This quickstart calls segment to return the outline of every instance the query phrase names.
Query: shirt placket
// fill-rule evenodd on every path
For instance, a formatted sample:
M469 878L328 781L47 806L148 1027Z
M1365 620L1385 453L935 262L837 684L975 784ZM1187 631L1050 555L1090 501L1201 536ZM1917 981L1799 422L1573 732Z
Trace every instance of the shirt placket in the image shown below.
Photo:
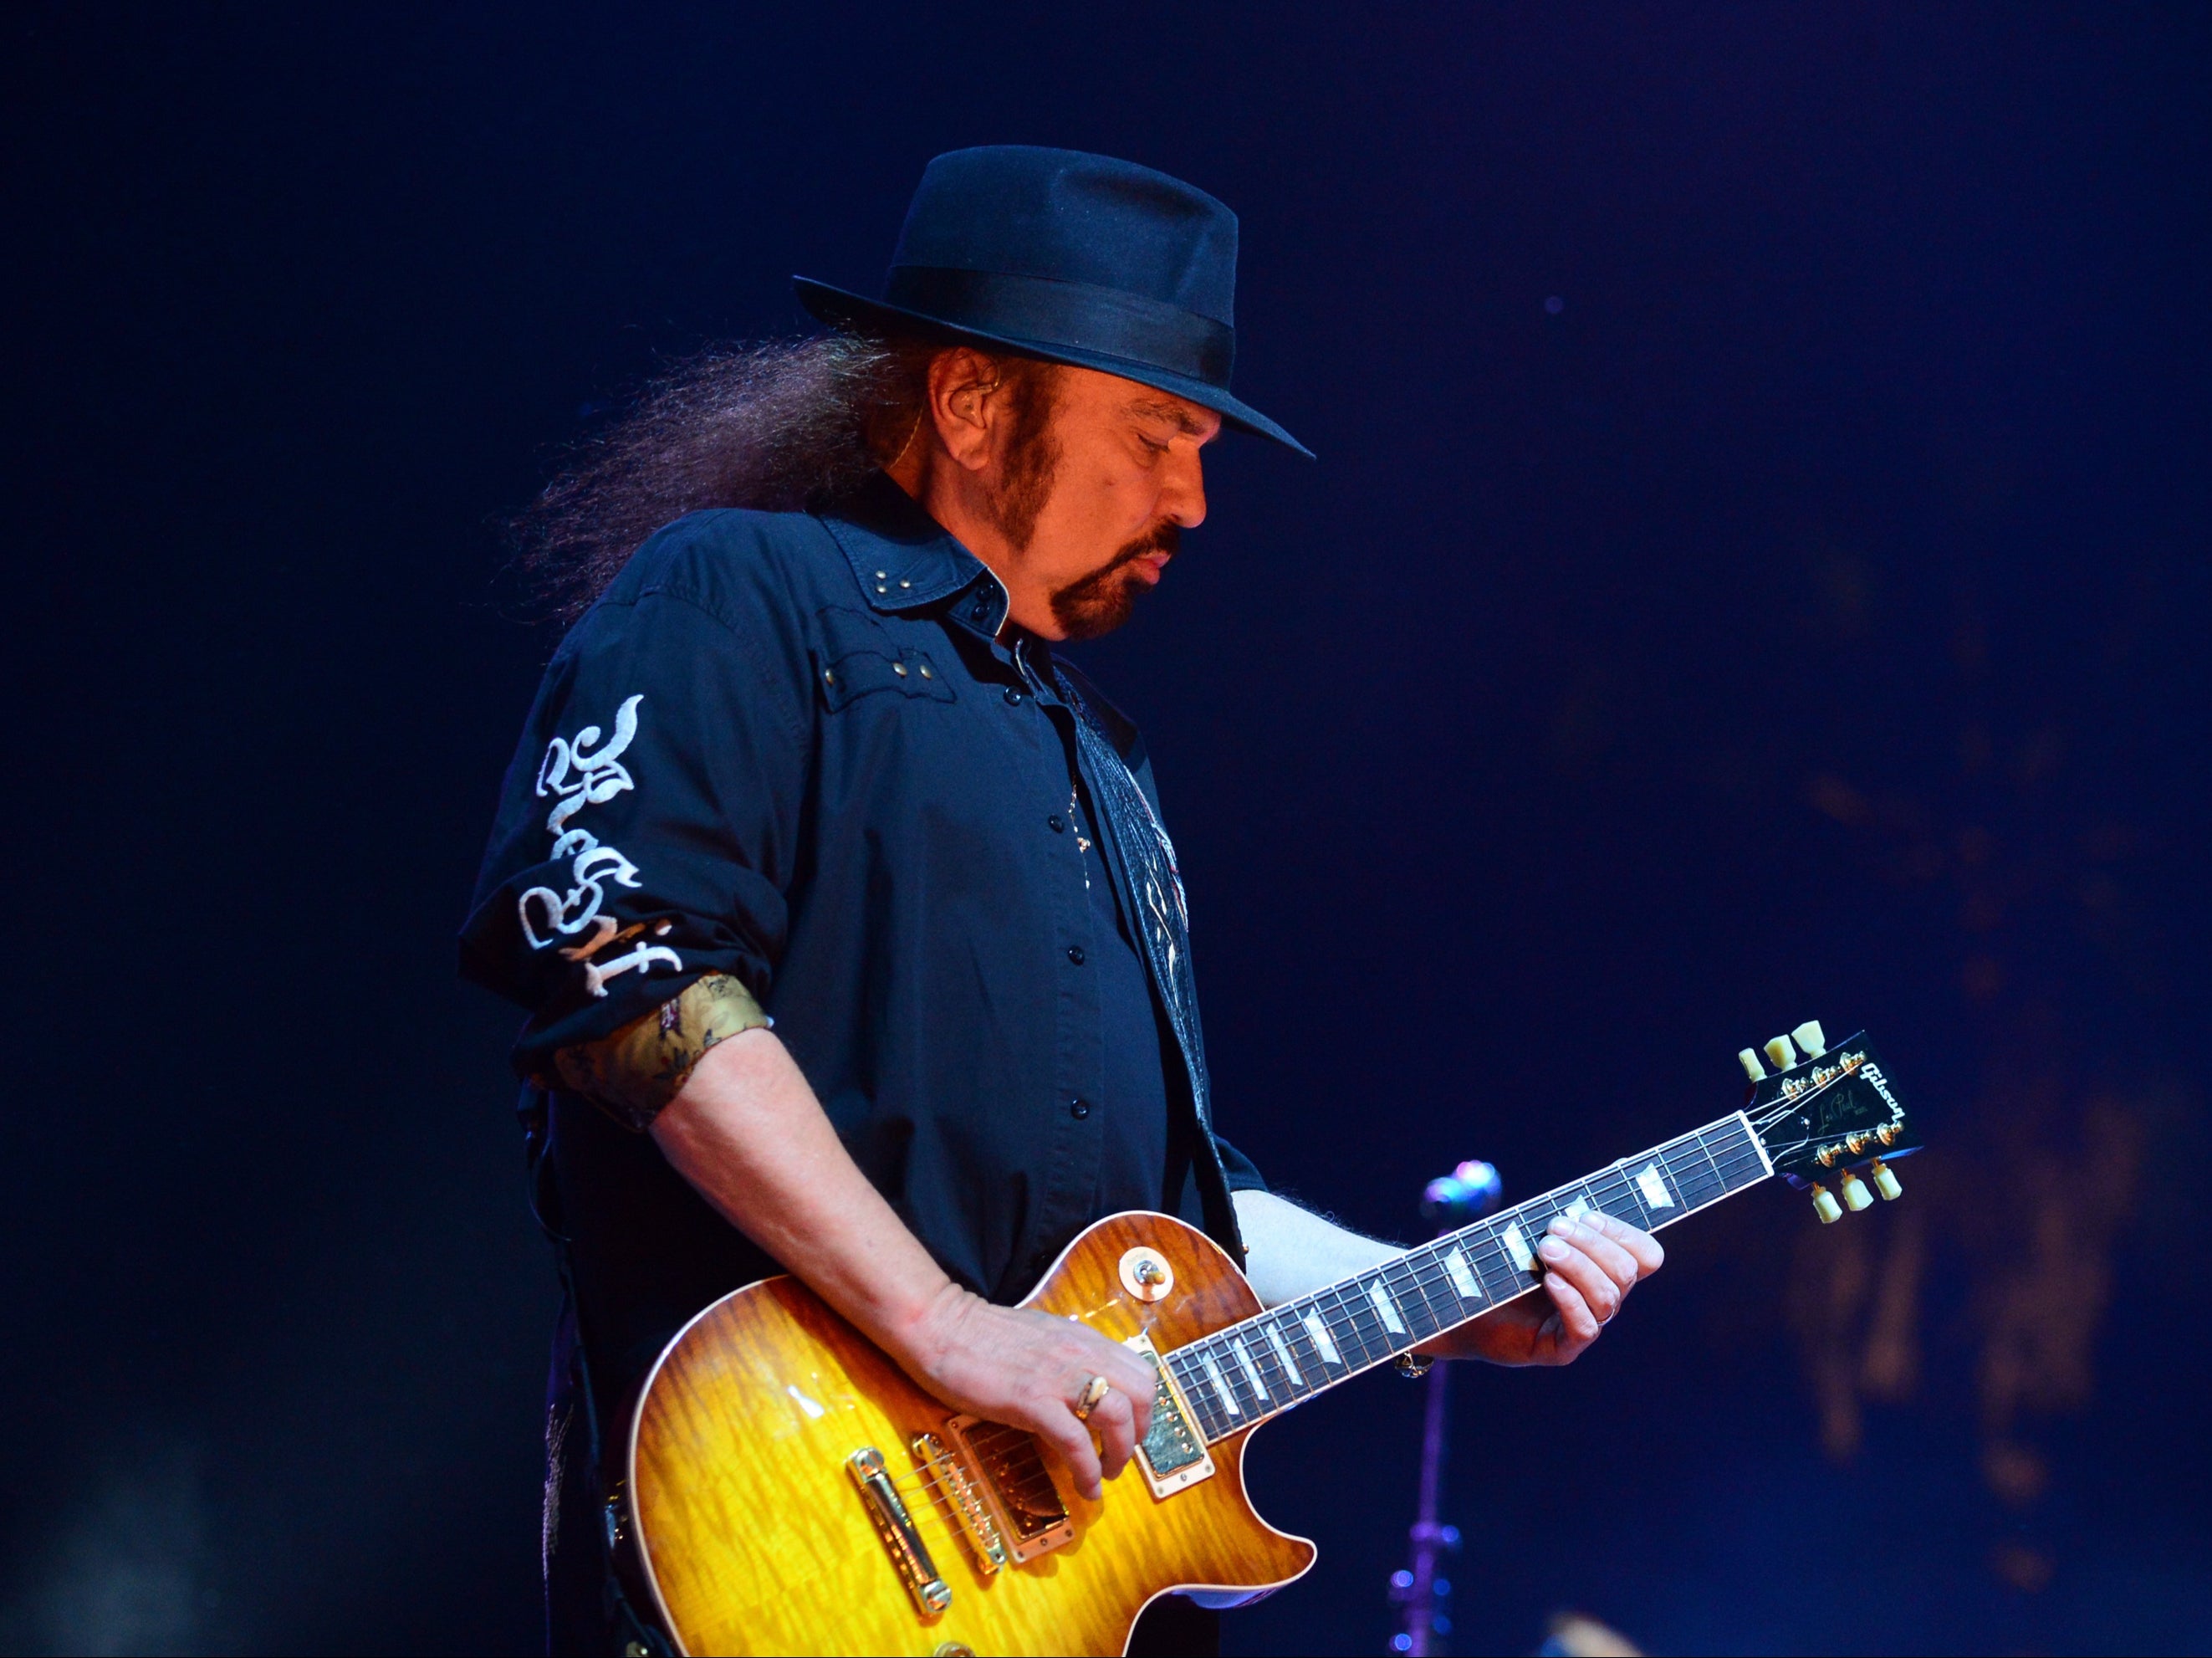
M1047 1152L1043 1177L1014 1271L1024 1288L1091 1216L1108 1124L1103 1094L1106 1032L1094 960L1110 942L1097 936L1097 917L1086 888L1086 865L1097 850L1079 846L1079 820L1064 803L1073 783L1069 713L1029 661L1024 649L991 639L992 654L1018 682L1001 687L1000 700L1016 723L1012 735L1022 775L1036 780L1023 790L1021 834L1044 837L1039 861L1046 866L1052 936L1039 942L1055 986L1052 1073L1047 1096L1030 1108L1042 1111ZM989 608L972 606L960 617L981 634L995 619Z

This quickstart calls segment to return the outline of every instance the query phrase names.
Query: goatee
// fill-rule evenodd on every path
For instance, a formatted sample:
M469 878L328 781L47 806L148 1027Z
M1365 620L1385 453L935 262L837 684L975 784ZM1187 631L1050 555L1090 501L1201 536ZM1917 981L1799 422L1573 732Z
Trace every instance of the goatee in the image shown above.
M1180 527L1171 522L1160 525L1121 549L1108 564L1054 594L1050 601L1054 616L1066 637L1072 641L1090 640L1116 630L1129 619L1139 594L1150 584L1129 567L1137 559L1152 553L1176 554L1180 546Z

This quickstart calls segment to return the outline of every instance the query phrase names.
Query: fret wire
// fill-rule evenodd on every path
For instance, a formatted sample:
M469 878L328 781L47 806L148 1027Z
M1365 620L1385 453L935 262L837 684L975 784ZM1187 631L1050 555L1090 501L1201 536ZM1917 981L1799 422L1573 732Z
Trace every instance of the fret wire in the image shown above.
M1717 1173L1711 1168L1711 1161L1694 1145L1678 1145L1670 1148L1662 1161L1674 1178L1675 1185L1691 1202L1691 1207L1701 1207L1707 1199L1697 1197L1708 1177L1718 1180ZM1686 1166L1690 1172L1686 1179L1684 1173Z
M1418 1259L1427 1251L1424 1249L1411 1252L1384 1265L1385 1273L1395 1271L1399 1275L1398 1282L1411 1284L1413 1295L1394 1292L1393 1297L1401 1308L1402 1320L1407 1325L1410 1341L1415 1344L1433 1338L1444 1326L1440 1323L1439 1314L1429 1295L1429 1280L1425 1277Z
M1231 1413L1231 1422L1243 1423L1255 1418L1261 1403L1254 1394L1231 1347L1232 1339L1242 1332L1237 1326L1216 1332L1210 1339L1210 1352L1230 1396L1238 1408Z
M1354 1278L1340 1287L1339 1304L1363 1361L1370 1363L1388 1354L1387 1338L1367 1299L1361 1279ZM1369 1338L1370 1320L1373 1320L1376 1340ZM1379 1352L1376 1348L1376 1339L1385 1343Z
M1747 1149L1741 1149L1726 1153L1718 1161L1722 1167L1723 1179L1729 1182L1731 1191L1741 1189L1738 1176L1744 1171L1757 1169L1764 1177L1764 1165L1754 1152Z
M1531 1292L1541 1285L1543 1274L1520 1271L1503 1240L1507 1228L1518 1224L1532 1253L1544 1235L1542 1224L1580 1197L1591 1207L1656 1231L1768 1177L1739 1113L1662 1145L1389 1259L1358 1274L1177 1349L1169 1361L1210 1442L1272 1416L1392 1356ZM1629 1169L1655 1162L1667 1173L1680 1206L1676 1213L1655 1212L1642 1201ZM1254 1405L1245 1417L1224 1422L1203 1366L1181 1357L1201 1348L1212 1353L1233 1397ZM1284 1392L1264 1401L1252 1397L1228 1340L1241 1336L1263 1379L1280 1378ZM1381 1283L1399 1307L1407 1333L1396 1338L1382 1325L1366 1287ZM1452 1247L1460 1249L1480 1293L1472 1301L1459 1296L1443 1260ZM1308 1311L1317 1315L1336 1344L1342 1363L1324 1364L1302 1320ZM1282 1335L1300 1370L1302 1381L1291 1382L1261 1326L1270 1323ZM1634 1215L1618 1214L1620 1198Z
M1640 1195L1624 1169L1617 1167L1597 1178L1598 1194L1594 1199L1594 1205L1603 1212L1648 1230L1650 1216L1647 1207L1640 1200Z
M1443 1260L1449 1251L1440 1240L1427 1245L1420 1253L1425 1265L1418 1269L1424 1276L1424 1295L1430 1302L1432 1317L1440 1320L1436 1334L1455 1326L1467 1318L1467 1300L1460 1295ZM1434 1287L1440 1283L1444 1287L1440 1296Z
M1169 1356L1182 1394L1197 1421L1195 1424L1209 1442L1221 1436L1223 1425L1219 1423L1214 1400L1197 1385L1203 1370L1192 1354L1199 1344L1194 1343L1176 1350Z
M1712 1170L1712 1178L1720 1181L1723 1192L1728 1194L1728 1176L1721 1173L1721 1165L1712 1161L1712 1150L1705 1143L1705 1131L1701 1128L1697 1132L1697 1152L1705 1161L1705 1167Z
M1420 1257L1408 1256L1412 1276L1426 1310L1424 1321L1429 1327L1416 1336L1416 1341L1428 1340L1455 1327L1470 1318L1467 1302L1460 1297L1433 1244L1419 1253Z
M1253 1361L1273 1394L1288 1400L1295 1397L1295 1387L1266 1334L1267 1320L1263 1318L1253 1322L1245 1340Z
M1309 1380L1307 1393L1316 1392L1328 1383L1328 1367L1325 1364L1303 1322L1303 1317L1292 1310L1302 1303L1293 1302L1274 1310L1283 1315L1279 1325L1302 1373L1310 1379L1319 1377L1319 1381Z
M1378 1317L1382 1336L1392 1354L1404 1351L1407 1346L1425 1338L1417 1333L1417 1326L1424 1316L1423 1309L1410 1300L1400 1278L1402 1256L1377 1264L1373 1270L1372 1283L1379 1288L1385 1301L1397 1311L1399 1323L1404 1329L1404 1334L1389 1329L1388 1321ZM1373 1308L1372 1296L1364 1296L1369 1302Z
M1314 1391L1339 1378L1334 1374L1347 1368L1340 1361L1334 1366L1325 1360L1304 1320L1308 1314L1316 1317L1326 1329L1331 1324L1321 1301L1321 1291L1285 1305L1285 1326L1294 1354L1306 1374L1322 1378Z
M1708 1150L1715 1155L1717 1161L1723 1155L1731 1158L1753 1150L1744 1121L1738 1119L1717 1125L1705 1137Z
M1364 1357L1370 1361L1388 1355L1388 1335L1369 1298L1366 1285L1370 1270L1343 1283L1340 1293L1340 1305Z

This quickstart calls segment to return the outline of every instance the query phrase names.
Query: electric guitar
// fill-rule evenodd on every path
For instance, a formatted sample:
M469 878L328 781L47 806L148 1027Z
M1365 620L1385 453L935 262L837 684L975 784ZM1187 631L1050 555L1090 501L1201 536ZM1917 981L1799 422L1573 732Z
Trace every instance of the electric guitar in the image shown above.
M652 1371L631 1427L625 1514L658 1614L682 1651L693 1654L1121 1654L1137 1616L1152 1598L1177 1590L1218 1606L1255 1598L1302 1576L1316 1557L1312 1544L1271 1527L1249 1504L1240 1466L1253 1428L1300 1402L1538 1288L1535 1248L1553 1218L1595 1210L1654 1231L1778 1174L1809 1187L1823 1223L1899 1192L1888 1161L1915 1148L1904 1106L1863 1035L1829 1048L1817 1023L1767 1045L1771 1074L1749 1048L1740 1056L1753 1082L1745 1106L1732 1114L1295 1301L1263 1309L1234 1261L1200 1232L1164 1215L1127 1212L1097 1222L1072 1242L1024 1304L1073 1318L1147 1356L1158 1373L1151 1428L1127 1472L1087 1502L1025 1432L951 1412L793 1277L777 1277L733 1292L702 1311L673 1339Z

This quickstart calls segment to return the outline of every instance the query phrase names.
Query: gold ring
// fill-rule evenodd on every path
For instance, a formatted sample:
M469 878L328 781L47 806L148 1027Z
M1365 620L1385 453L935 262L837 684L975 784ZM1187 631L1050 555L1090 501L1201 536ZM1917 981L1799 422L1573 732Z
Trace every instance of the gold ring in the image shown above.
M1101 1403L1110 1388L1110 1384L1104 1375L1094 1375L1088 1380L1073 1409L1079 1420L1086 1420L1094 1409Z

